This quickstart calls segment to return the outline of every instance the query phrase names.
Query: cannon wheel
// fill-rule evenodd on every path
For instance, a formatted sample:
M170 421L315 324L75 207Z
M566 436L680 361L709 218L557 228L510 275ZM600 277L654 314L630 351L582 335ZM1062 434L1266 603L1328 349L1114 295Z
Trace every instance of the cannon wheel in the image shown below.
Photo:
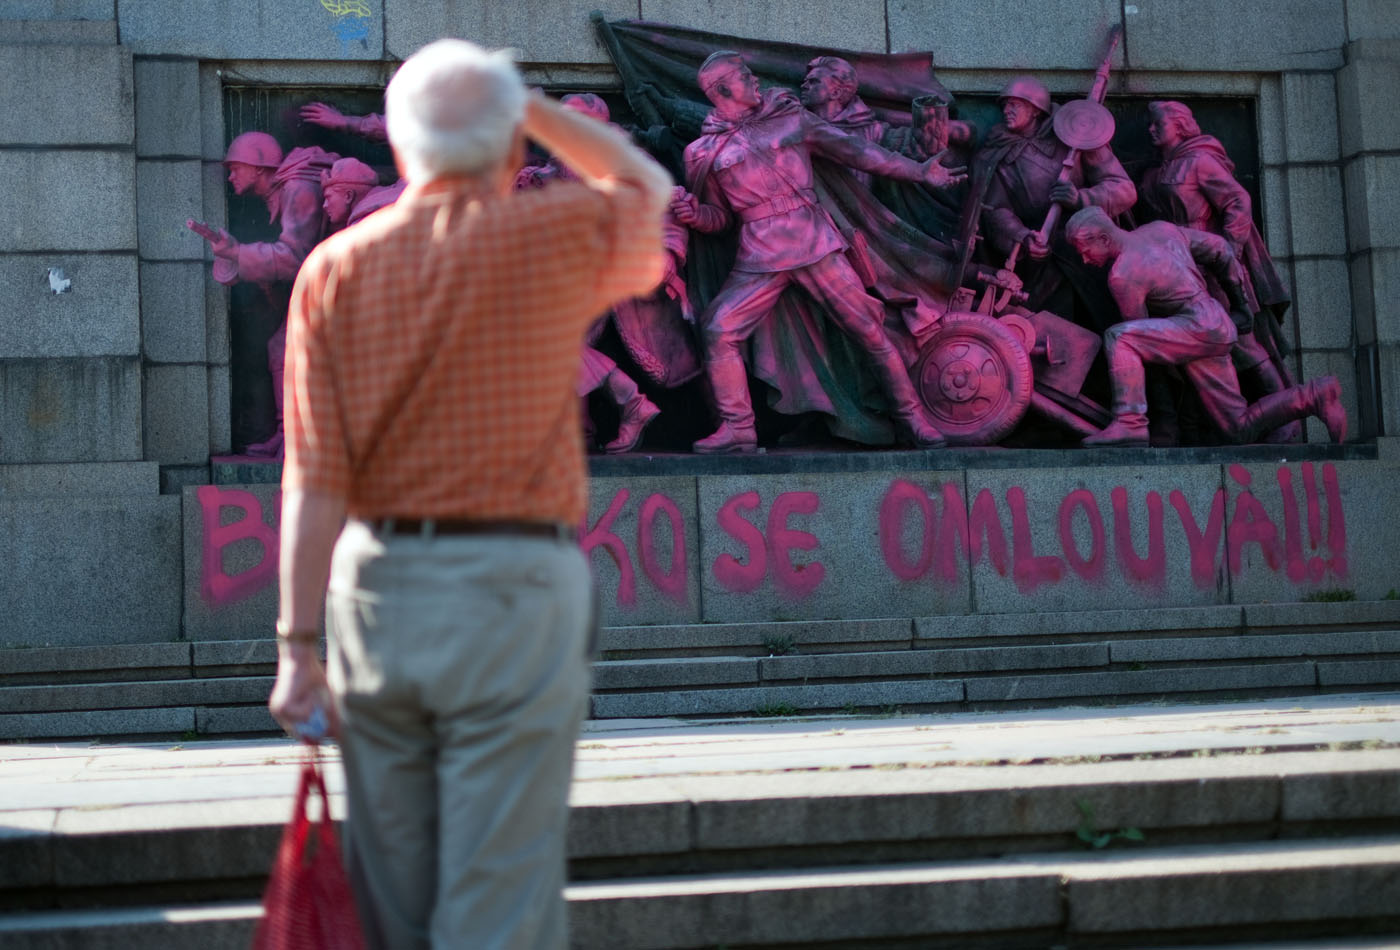
M983 313L963 312L946 314L924 346L913 373L914 384L933 421L952 445L993 445L1013 431L1029 407L1033 389L1033 373L1028 352L1016 333Z

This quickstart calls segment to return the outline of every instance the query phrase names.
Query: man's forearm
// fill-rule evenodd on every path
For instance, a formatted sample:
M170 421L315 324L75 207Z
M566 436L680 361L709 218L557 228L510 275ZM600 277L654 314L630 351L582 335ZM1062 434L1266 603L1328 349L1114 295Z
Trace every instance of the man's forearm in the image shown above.
M575 112L538 93L531 93L527 102L523 131L587 180L595 181L608 178L623 179L641 186L653 203L660 207L669 201L672 182L667 172L643 151L632 144L622 132L608 124Z
M279 621L289 630L314 630L319 628L329 574L332 551L344 520L345 504L341 498L318 493L293 490L284 494L281 517L279 565Z

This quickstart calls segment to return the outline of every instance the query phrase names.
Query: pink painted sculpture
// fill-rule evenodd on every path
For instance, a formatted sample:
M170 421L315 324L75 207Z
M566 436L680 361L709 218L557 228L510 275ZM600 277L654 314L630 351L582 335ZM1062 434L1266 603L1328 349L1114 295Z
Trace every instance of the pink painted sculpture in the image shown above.
M329 170L338 156L316 147L297 148L284 157L279 143L265 132L246 132L232 140L224 161L230 184L237 195L254 194L264 201L271 221L281 230L276 241L241 243L226 231L191 220L185 224L208 241L215 257L213 274L220 283L229 284L244 281L259 285L283 321L267 343L268 365L272 380L276 419L275 431L267 440L245 447L248 456L278 458L282 456L282 385L286 334L285 317L291 284L304 258L324 234L324 220L320 182L322 172Z
M1217 234L1227 241L1241 269L1241 282L1256 320L1251 328L1242 331L1232 354L1237 370L1250 376L1261 393L1282 392L1290 383L1283 355L1286 350L1279 324L1291 301L1253 220L1251 197L1234 177L1234 165L1217 139L1202 132L1189 108L1176 101L1157 101L1149 104L1149 133L1164 162L1145 174L1139 189L1144 200L1161 218L1180 225ZM1294 422L1270 434L1267 442L1290 442L1298 439L1302 427ZM1224 303L1224 292L1217 282L1210 280L1212 292Z
M999 94L1004 123L992 129L978 155L974 200L980 201L982 229L992 247L1014 262L1023 247L1030 259L1017 268L1025 283L1030 310L1052 310L1101 333L1115 318L1100 276L1086 271L1063 238L1063 223L1055 221L1057 206L1067 213L1090 206L1102 207L1112 217L1128 211L1136 200L1136 189L1103 136L1103 143L1094 148L1073 148L1057 135L1054 117L1057 109L1044 85L1031 76L1014 78ZM1047 218L1053 226L1041 233Z
M1272 393L1249 405L1242 395L1231 353L1237 338L1237 326L1251 327L1253 319L1228 243L1217 235L1160 221L1147 224L1131 232L1118 228L1101 208L1091 207L1077 212L1067 224L1066 236L1086 264L1096 267L1110 266L1107 282L1123 319L1104 334L1113 388L1113 422L1100 433L1083 439L1085 446L1147 446L1148 432L1144 363L1179 365L1199 393L1206 410L1219 429L1235 442L1251 442L1263 433L1312 414L1323 421L1334 443L1345 439L1347 423L1338 380L1330 376ZM1208 288L1204 273L1211 273L1232 302L1229 314Z
M383 116L379 114L370 114L362 116L347 116L334 107L322 102L312 102L302 107L299 114L302 121L334 131L347 132L358 135L370 141L381 143L387 142L387 133Z
M757 80L737 53L722 51L710 55L698 71L699 84L714 106L702 125L702 134L684 150L689 191L678 194L671 207L679 221L705 233L723 232L739 219L738 252L732 271L700 320L708 375L721 421L717 431L694 444L696 453L754 452L757 441L746 367L739 347L765 319L786 287L797 284L826 306L831 317L868 357L906 438L920 447L944 445L944 438L925 416L902 360L882 328L884 306L868 293L846 254L850 246L815 199L812 163L814 154L874 174L946 187L965 178L960 170L946 168L934 160L918 163L844 132L812 115L786 90L759 91Z
M328 233L333 233L358 222L375 211L393 204L405 188L406 182L401 179L390 185L382 186L378 185L378 175L371 167L355 158L341 158L330 169L322 173L321 186Z
M687 255L689 230L669 215L663 226L663 241L668 252L664 274L657 291L650 296L626 301L594 323L586 335L577 390L580 399L600 390L617 405L620 419L616 436L602 447L607 454L627 453L637 447L646 429L661 411L640 389L637 382L597 347L609 323L613 323L630 356L653 382L669 388L685 383L699 374L699 363L680 319L693 320L686 287L680 272ZM577 178L573 171L553 158L542 164L525 166L515 175L515 189L543 187L552 181L565 181ZM593 93L564 95L562 105L606 123L611 120L607 102ZM585 420L592 438L592 422L585 413Z

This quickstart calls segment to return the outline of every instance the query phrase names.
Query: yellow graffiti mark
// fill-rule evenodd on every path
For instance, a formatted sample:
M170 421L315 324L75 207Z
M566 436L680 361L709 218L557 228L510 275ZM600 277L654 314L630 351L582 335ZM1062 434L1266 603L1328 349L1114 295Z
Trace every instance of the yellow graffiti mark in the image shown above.
M352 16L364 18L372 17L372 12L365 0L321 0L322 6L336 16Z

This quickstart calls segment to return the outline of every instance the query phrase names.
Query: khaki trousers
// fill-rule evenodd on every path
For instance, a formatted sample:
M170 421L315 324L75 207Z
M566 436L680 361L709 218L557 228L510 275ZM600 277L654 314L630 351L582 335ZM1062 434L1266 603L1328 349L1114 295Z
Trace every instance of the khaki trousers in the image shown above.
M586 561L575 545L542 539L493 536L377 536L361 522L348 523L335 548L327 605L331 687L341 711L348 808L346 855L369 947L379 950L563 950L568 944L563 896L567 802L575 741L587 705L591 582Z

